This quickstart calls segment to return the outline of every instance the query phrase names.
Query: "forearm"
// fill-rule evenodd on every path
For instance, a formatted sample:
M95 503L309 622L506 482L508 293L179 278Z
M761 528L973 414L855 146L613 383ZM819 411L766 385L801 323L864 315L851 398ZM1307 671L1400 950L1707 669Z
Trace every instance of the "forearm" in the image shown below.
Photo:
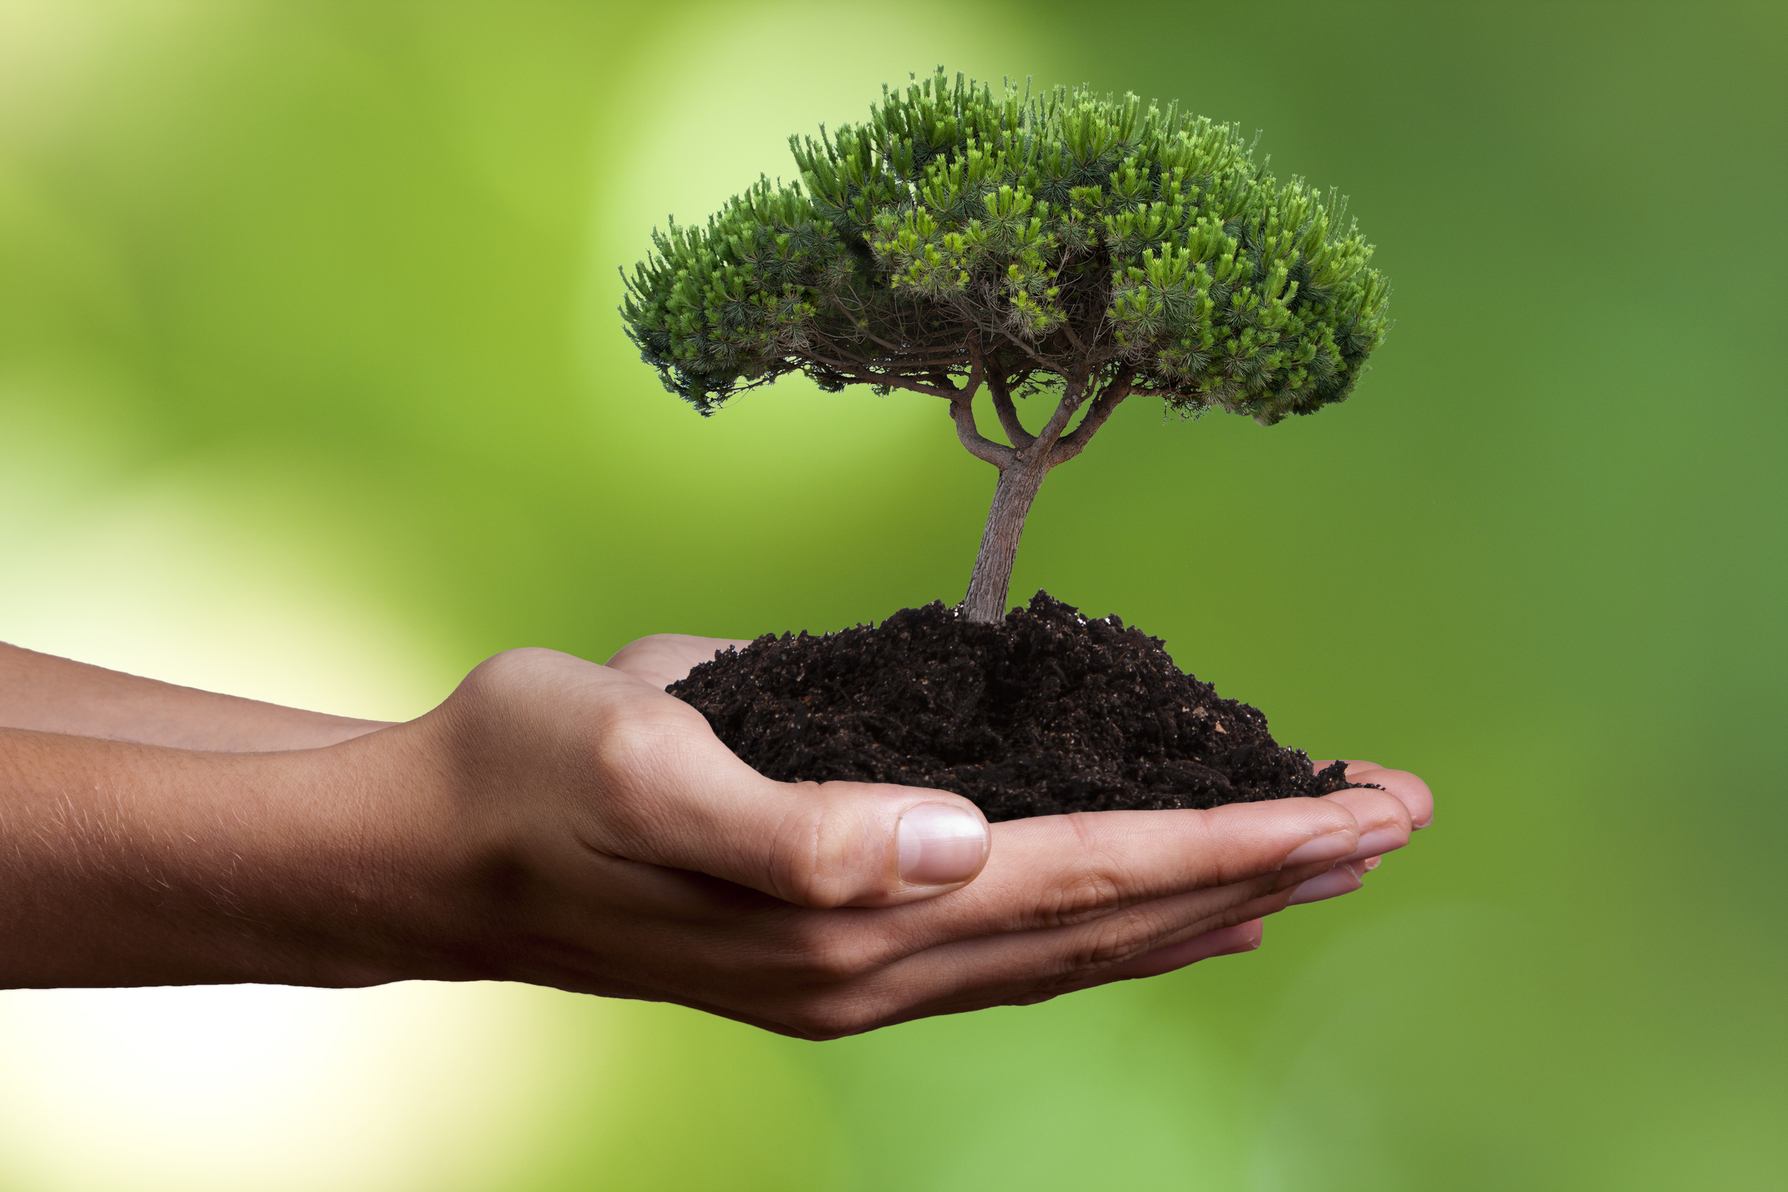
M259 982L326 985L366 985L417 973L405 969L404 908L427 896L430 846L440 842L406 792L381 784L379 766L329 750L244 756L196 752L46 733L0 730L0 987L34 987Z
M356 720L203 691L116 672L0 643L0 727L100 738L194 750L241 753L316 748L348 740L386 726L383 722Z

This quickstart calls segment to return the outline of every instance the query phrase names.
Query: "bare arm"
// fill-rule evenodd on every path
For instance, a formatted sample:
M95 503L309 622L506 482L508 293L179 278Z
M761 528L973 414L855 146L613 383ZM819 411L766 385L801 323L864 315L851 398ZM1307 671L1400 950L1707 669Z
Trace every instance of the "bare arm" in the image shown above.
M403 811L393 789L371 773L355 777L328 750L239 754L198 752L77 736L0 728L0 988L262 982L332 986L368 984L400 976L393 936L401 921L384 912L410 898L424 899L422 862L442 843L414 830L422 821Z
M117 672L0 643L0 728L22 729L215 752L259 752L312 748L335 744L387 726L384 722L358 720L212 693Z
M871 783L776 783L748 768L715 739L701 715L659 688L680 653L711 655L723 642L675 639L631 647L606 668L550 651L520 650L488 660L430 714L323 748L248 753L204 752L45 732L0 728L0 987L261 981L346 987L412 978L517 980L612 996L673 1001L794 1035L829 1038L921 1016L1045 998L1108 981L1145 976L1258 943L1261 916L1357 887L1367 857L1401 846L1431 812L1424 786L1195 811L1113 812L987 824L969 802L944 792Z

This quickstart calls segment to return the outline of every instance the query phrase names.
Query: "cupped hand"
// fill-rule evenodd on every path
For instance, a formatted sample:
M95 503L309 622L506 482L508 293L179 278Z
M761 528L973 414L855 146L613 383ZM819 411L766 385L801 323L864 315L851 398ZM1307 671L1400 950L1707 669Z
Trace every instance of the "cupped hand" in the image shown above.
M1325 880L1311 882L1294 897L1293 902L1317 901L1359 888L1366 873L1377 867L1386 853L1407 845L1410 833L1433 824L1433 797L1426 783L1415 774L1357 760L1347 762L1347 777L1353 782L1380 788L1400 802L1408 813L1406 822L1395 814L1395 808L1377 798L1350 790L1326 797L1360 811L1372 825L1352 856L1345 858ZM607 665L664 688L686 676L691 669L723 653L750 645L750 640L660 633L635 640L612 657ZM1228 930L1223 941L1245 943L1243 950L1258 946L1261 936L1259 923ZM1319 771L1334 763L1329 759L1311 763ZM1187 948L1183 955L1192 955L1197 949Z
M775 783L745 765L716 739L701 716L661 687L732 641L664 637L633 644L603 667L547 650L512 651L483 663L441 708L418 720L338 747L364 772L399 787L412 838L437 842L417 871L402 939L410 975L515 979L597 994L674 1001L804 1038L832 1038L919 1016L1041 1000L1073 989L1160 972L1259 943L1259 920L1344 873L1356 882L1365 860L1405 842L1413 816L1403 788L1193 810L1046 816L988 826L972 803L945 792L873 783Z
M1433 823L1433 801L1428 786L1413 773L1388 769L1366 761L1349 761L1347 773L1351 781L1381 788L1403 806L1407 817L1381 795L1365 790L1339 792L1326 797L1358 812L1365 831L1354 851L1327 870L1301 883L1286 901L1288 905L1324 900L1359 889L1366 874L1379 865L1384 855L1408 843L1411 831ZM749 645L750 640L661 633L635 640L609 660L608 666L624 670L655 685L668 687L697 665L714 659L717 655ZM1153 950L1101 972L1087 984L1162 974L1201 960L1258 948L1263 938L1263 920L1258 918L1227 927L1216 928ZM1317 760L1313 765L1319 770L1333 763Z

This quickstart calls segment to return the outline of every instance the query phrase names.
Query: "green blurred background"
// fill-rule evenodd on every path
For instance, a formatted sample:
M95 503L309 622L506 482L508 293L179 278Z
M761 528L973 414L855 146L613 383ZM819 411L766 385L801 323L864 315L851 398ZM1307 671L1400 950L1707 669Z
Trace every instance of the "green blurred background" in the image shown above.
M958 448L939 403L777 384L705 422L660 389L619 332L619 278L667 212L695 221L760 172L787 172L786 134L861 116L882 85L935 66L1140 92L1261 130L1276 167L1346 191L1394 283L1396 327L1349 404L1269 430L1220 416L1185 425L1132 401L1084 457L1051 478L1034 511L1014 580L1161 635L1180 664L1268 711L1281 741L1418 770L1438 793L1439 823L1352 896L1273 919L1261 952L1038 1006L914 1024L824 1046L792 1042L687 1011L504 987L0 994L0 1189L1583 1189L1780 1188L1788 1161L1783 782L1785 410L1779 360L1788 308L1788 10L1779 5L1019 3L487 3L3 0L0 4L0 638L186 682L377 717L419 714L489 652L532 643L600 659L638 634L830 630L962 591L993 474Z

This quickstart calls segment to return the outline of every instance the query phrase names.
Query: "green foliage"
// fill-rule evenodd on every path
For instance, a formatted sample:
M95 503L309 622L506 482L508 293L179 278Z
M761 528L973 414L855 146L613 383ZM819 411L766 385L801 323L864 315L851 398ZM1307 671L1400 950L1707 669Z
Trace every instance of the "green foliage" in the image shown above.
M1139 101L1061 88L1035 99L940 72L873 105L869 122L790 141L802 183L758 182L700 228L672 225L628 281L623 313L630 336L672 389L707 414L738 390L800 369L831 390L853 381L888 387L971 375L977 364L1014 383L1071 382L1085 391L1119 380L1130 392L1153 392L1185 414L1217 406L1270 423L1345 398L1385 331L1388 290L1343 202L1296 179L1278 183L1234 128Z

